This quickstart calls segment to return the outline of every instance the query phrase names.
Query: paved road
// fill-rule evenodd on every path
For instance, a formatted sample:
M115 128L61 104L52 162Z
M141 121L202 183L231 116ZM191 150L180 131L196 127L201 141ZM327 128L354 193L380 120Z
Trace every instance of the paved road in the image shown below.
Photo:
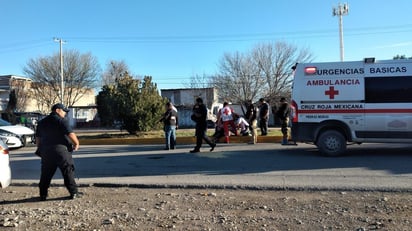
M213 153L205 145L201 153L193 154L187 153L193 146L180 146L175 150L168 151L162 150L163 145L97 145L81 146L80 150L74 153L78 183L82 185L108 185L115 184L142 187L211 187L224 188L289 189L378 190L395 190L412 191L412 145L402 144L367 144L351 146L346 156L335 158L323 157L318 155L314 146L303 144L296 146L282 146L278 144L263 143L258 145L236 144L220 144ZM39 177L40 159L34 155L34 147L11 150L11 162L13 178L13 184L37 184ZM61 175L58 171L52 183L62 184Z

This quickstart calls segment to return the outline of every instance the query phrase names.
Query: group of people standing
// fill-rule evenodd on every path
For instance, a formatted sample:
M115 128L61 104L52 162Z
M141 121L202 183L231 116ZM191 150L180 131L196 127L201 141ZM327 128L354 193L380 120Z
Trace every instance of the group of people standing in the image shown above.
M197 98L194 106L192 112L191 118L196 124L195 129L196 141L196 145L193 150L190 151L190 153L195 153L200 152L200 150L203 140L211 147L210 151L213 151L217 144L211 140L207 135L207 107L203 103L202 98ZM176 129L178 128L179 120L177 110L172 103L168 102L165 107L166 107L166 111L163 115L159 122L164 122L165 141L166 145L165 150L175 149L176 143Z
M214 140L210 139L206 132L207 132L207 108L203 102L203 98L198 97L192 110L191 118L196 124L195 129L196 143L195 148L189 152L194 153L199 152L204 140L210 147L210 151L213 151L220 136L216 135L217 131L221 131L225 143L230 143L230 134L238 135L238 127L242 128L240 134L246 135L250 135L244 131L248 128L249 130L251 139L249 144L257 144L257 126L259 120L259 127L261 132L261 136L266 136L268 133L268 129L270 109L270 105L263 98L259 99L258 106L255 106L253 102L250 99L246 104L246 109L245 118L238 115L229 104L228 102L224 102L223 107L219 111L217 117L215 138ZM164 124L166 150L174 149L176 145L176 130L178 126L178 117L177 110L170 102L166 104L166 111L161 120ZM283 135L282 140L282 144L288 144L288 126L290 126L289 120L292 110L286 99L282 97L278 109L274 112L281 124L281 130Z
M257 119L259 119L259 127L261 131L261 136L266 136L268 133L268 128L270 108L269 103L267 103L265 99L261 98L259 101L259 111L250 99L247 103L246 119L247 117L251 125L250 128L252 139L250 144L257 144ZM274 111L275 115L279 120L281 125L282 139L282 144L284 145L288 144L288 128L290 125L289 119L292 114L293 110L291 106L289 105L283 96L280 100L280 104L278 109Z

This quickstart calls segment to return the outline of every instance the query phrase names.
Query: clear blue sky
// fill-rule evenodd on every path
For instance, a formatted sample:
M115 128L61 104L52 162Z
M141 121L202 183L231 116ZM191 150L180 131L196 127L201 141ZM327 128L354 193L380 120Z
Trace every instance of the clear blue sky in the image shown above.
M302 48L309 48L315 57L315 61L340 61L339 44L338 17L332 17L332 8L338 6L339 1L325 0L119 0L78 0L62 1L40 0L0 0L1 17L0 24L0 75L24 75L22 70L29 59L52 55L59 51L59 44L53 41L53 37L62 38L65 42L63 49L73 49L83 53L90 52L97 57L102 68L111 60L124 60L130 67L132 74L141 76L150 75L157 84L159 89L180 88L183 82L188 82L190 77L196 75L211 75L218 71L218 63L225 52L247 52L259 43L268 42L284 41ZM412 56L412 21L411 16L412 0L377 1L373 0L353 0L347 2L350 8L348 15L343 17L345 54L345 61L374 57L378 59L392 59L396 54Z

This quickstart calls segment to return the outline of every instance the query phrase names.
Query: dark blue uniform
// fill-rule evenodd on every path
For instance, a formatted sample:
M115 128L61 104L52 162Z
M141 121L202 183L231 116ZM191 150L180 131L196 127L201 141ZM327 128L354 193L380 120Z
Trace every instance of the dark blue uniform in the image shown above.
M40 146L38 150L41 156L41 174L39 186L40 192L40 197L45 199L47 196L49 187L52 179L58 167L60 169L64 179L64 183L71 196L78 193L74 177L74 163L72 157L72 145L67 135L72 132L73 132L66 119L60 117L54 111L52 113L40 121L39 121L36 132L36 136L40 138Z
M212 142L209 138L206 133L207 129L207 109L205 105L203 104L203 100L199 98L198 97L197 102L197 103L193 108L192 121L193 119L196 123L195 131L196 139L196 145L194 149L190 151L191 153L200 152L201 145L203 140L208 144L209 144L211 148L210 151L213 151L216 145L216 144Z

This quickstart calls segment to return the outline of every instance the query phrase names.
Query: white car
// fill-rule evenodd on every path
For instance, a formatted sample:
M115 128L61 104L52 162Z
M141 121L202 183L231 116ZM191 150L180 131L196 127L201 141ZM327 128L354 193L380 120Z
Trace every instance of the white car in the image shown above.
M33 130L27 127L19 125L13 125L10 123L2 119L0 119L0 138L4 140L6 144L9 148L18 148L23 147L30 143L34 143L35 139L35 137L34 139L35 134Z
M9 186L11 182L11 171L9 163L9 150L7 146L3 141L4 140L0 139L0 188L5 188Z

